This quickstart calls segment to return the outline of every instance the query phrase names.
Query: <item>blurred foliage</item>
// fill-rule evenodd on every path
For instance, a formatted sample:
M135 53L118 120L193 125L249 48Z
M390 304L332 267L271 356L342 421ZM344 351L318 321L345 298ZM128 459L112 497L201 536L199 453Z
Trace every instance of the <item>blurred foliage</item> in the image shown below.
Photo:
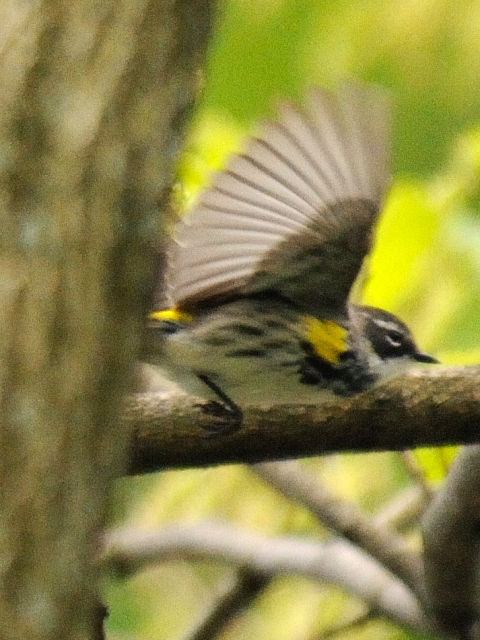
M395 179L380 225L363 301L397 312L411 326L421 346L449 364L474 363L480 359L478 320L480 313L480 105L476 90L480 83L480 3L470 0L406 0L402 3L386 0L227 0L220 3L218 29L211 51L204 92L181 167L180 200L188 206L231 151L237 149L257 118L272 115L279 96L300 97L311 82L332 88L347 76L388 86L395 106L393 144ZM119 482L116 521L150 529L175 520L226 519L246 528L272 535L288 532L320 537L326 533L305 509L288 502L241 466L214 469L178 471ZM163 640L180 637L214 596L216 587L230 568L177 561L149 570L126 582L111 580L107 588L111 612L109 625L114 637ZM221 636L232 640L255 639L303 640L362 613L364 606L337 590L302 579L284 578L275 580L253 607ZM376 512L412 481L395 454L332 456L307 462L307 468L341 497L358 502L368 512ZM373 621L335 636L339 638L404 638L408 635L386 623ZM421 451L418 458L430 481L442 478L452 458L452 449Z

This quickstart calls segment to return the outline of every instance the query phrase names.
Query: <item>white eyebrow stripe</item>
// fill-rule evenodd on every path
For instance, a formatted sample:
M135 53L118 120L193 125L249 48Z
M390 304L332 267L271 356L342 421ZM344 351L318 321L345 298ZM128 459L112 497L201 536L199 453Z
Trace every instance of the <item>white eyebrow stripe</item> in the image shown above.
M398 324L392 321L384 320L377 318L371 318L374 323L378 326L384 329L388 330L392 330L399 331L400 333L400 328Z

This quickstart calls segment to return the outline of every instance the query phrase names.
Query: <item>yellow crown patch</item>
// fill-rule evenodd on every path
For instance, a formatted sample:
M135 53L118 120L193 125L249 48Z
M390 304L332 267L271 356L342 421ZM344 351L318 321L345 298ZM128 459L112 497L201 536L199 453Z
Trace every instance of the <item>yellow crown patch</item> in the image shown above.
M341 354L347 350L347 330L336 323L328 320L320 320L312 316L304 316L303 321L305 325L305 335L307 339L312 345L316 355L329 362L335 364L339 362Z

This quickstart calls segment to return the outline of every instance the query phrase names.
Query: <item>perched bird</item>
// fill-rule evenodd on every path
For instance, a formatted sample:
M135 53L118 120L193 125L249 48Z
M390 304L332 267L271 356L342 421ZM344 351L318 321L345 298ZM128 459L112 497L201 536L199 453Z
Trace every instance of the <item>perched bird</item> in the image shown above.
M372 243L372 232L390 181L388 142L388 100L379 88L350 83L335 94L315 87L309 92L304 109L284 102L276 122L267 122L242 154L233 156L225 171L219 172L192 212L180 222L171 251L166 279L169 308L150 314L146 360L157 365L187 391L212 400L210 411L222 419L225 431L239 427L242 417L241 408L252 403L320 403L327 393L342 396L360 393L417 362L432 363L437 360L419 350L407 326L390 312L349 302L350 293Z

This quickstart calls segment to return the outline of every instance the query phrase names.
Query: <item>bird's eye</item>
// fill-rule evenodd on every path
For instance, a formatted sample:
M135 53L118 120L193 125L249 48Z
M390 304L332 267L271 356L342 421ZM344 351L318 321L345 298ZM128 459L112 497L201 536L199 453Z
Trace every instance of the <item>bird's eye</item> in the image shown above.
M403 336L401 332L394 330L390 330L385 334L385 338L389 345L396 348L401 347L403 343Z

